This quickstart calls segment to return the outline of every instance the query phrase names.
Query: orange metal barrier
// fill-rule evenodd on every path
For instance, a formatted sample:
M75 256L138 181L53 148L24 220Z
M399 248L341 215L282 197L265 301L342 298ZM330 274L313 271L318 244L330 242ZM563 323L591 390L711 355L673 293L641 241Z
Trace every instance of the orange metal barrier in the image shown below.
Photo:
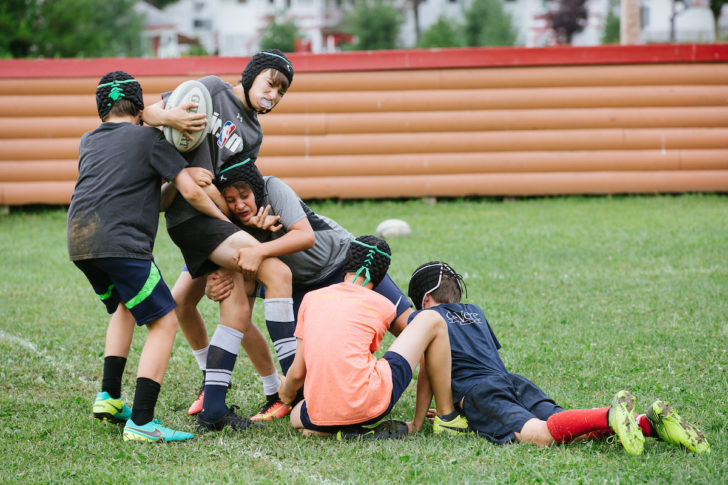
M282 177L304 198L362 198L485 195L489 196L728 191L728 45L707 46L661 46L555 49L543 49L538 59L532 50L504 49L457 49L447 52L411 51L292 57L297 70L293 86L275 112L260 117L266 135L258 163L263 173ZM246 60L201 59L195 60L90 60L0 61L0 205L68 204L76 177L79 136L98 125L94 94L96 84L109 65L128 70L142 82L147 105L185 80L213 73L234 84Z

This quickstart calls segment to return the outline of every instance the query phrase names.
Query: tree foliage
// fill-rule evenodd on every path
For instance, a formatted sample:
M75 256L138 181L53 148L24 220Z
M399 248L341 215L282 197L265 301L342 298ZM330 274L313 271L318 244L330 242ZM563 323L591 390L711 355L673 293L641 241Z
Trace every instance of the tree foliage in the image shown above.
M404 19L400 11L393 5L391 0L361 0L355 4L354 8L345 15L344 23L347 30L355 36L354 49L365 50L393 49L397 47L397 37Z
M4 0L0 10L0 25L3 29L2 41L0 41L0 55L7 57L93 57L134 56L142 54L142 40L141 36L144 26L144 17L133 9L138 0L120 0L108 1L86 0Z
M0 33L0 57L27 57L29 54L34 42L35 31L38 18L38 4L37 0L3 0L0 4Z
M515 44L517 37L517 31L513 24L512 18L504 9L501 0L473 0L470 6L463 11L465 20L464 29L466 46L511 46Z
M424 32L419 36L418 47L423 48L434 48L461 47L465 46L465 40L462 31L462 26L454 20L446 16L442 16Z
M277 18L272 21L263 29L260 40L260 49L267 49L275 48L285 52L295 52L295 40L301 37L301 33L293 19L279 21Z
M601 40L602 44L618 44L620 41L620 17L615 13L615 9L617 6L617 0L610 0L603 34Z
M546 19L555 36L557 43L563 45L570 45L575 34L583 31L586 26L587 22L588 11L586 5L586 0L560 0L556 9L551 11L546 14Z
M147 3L159 9L163 9L167 6L178 2L180 0L143 0Z

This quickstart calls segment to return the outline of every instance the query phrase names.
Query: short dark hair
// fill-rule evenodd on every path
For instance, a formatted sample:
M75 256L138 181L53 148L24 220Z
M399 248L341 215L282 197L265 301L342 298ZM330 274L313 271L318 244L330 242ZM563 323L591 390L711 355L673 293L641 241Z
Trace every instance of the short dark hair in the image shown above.
M444 262L438 261L432 261L422 265L415 270L411 276L408 291L408 295L418 311L423 307L425 295L430 294L434 300L440 303L455 303L461 300L464 286L463 277L456 272L451 266Z
M373 235L365 235L357 238L351 242L347 255L342 267L343 273L354 273L358 276L362 274L366 277L365 283L372 282L375 288L383 280L387 273L391 260L391 250L387 242Z

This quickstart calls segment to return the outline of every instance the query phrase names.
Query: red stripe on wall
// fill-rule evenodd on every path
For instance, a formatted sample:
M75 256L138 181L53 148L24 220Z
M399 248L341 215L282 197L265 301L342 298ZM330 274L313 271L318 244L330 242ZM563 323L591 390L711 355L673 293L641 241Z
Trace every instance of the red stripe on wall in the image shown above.
M728 62L728 44L652 44L650 45L528 48L523 47L435 49L345 52L326 54L290 54L290 58L297 72L321 72L484 67L574 65L697 62ZM249 57L185 57L169 59L145 58L53 59L26 60L22 59L0 60L0 78L99 77L110 71L119 70L134 72L136 76L177 76L181 75L197 77L212 73L220 75L241 73Z

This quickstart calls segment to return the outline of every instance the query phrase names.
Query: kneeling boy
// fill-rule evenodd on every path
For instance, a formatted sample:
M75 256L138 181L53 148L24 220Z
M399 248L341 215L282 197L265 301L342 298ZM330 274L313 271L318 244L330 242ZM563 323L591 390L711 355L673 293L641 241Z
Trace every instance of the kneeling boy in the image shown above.
M386 275L392 253L386 242L373 236L363 236L352 241L343 268L345 275L343 282L307 293L301 304L296 332L297 348L294 361L279 392L282 402L291 403L298 389L304 384L304 400L296 405L291 412L291 425L307 434L330 435L344 429L340 435L346 437L353 427L372 425L388 415L411 380L413 371L424 353L427 373L434 392L438 415L436 419L450 426L467 428L467 422L454 410L450 384L450 358L447 328L443 323L427 317L413 321L395 340L382 359L378 360L371 354L380 347L383 336L395 314L395 307L388 299L372 290ZM402 434L417 431L418 427L408 423ZM381 437L375 432L367 437Z

